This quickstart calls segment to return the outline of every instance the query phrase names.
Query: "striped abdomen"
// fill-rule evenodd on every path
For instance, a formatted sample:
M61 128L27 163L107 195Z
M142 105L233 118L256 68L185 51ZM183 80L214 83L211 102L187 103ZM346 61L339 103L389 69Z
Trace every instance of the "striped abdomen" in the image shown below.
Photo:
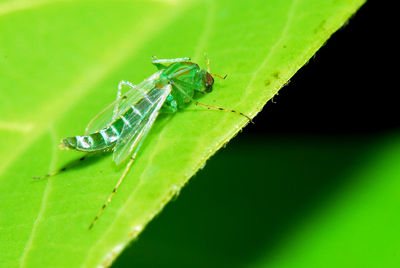
M103 151L111 149L115 146L118 140L121 136L123 129L130 129L129 127L136 125L146 114L149 110L153 103L153 100L151 100L146 96L126 110L121 116L110 124L99 131L88 135L82 136L78 136L68 137L63 140L63 144L68 148L87 152Z

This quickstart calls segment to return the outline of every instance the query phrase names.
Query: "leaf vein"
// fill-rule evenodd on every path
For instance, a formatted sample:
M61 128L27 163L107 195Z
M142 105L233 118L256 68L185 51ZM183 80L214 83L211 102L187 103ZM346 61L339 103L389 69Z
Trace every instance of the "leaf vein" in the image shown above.
M294 15L295 7L297 4L298 0L293 0L288 10L288 13L285 25L279 38L271 48L270 50L262 62L259 66L255 71L250 80L244 92L248 94L250 88L253 84L256 78L259 73L265 66L273 55L275 51L281 43L286 37L291 25ZM243 100L247 98L242 98L242 100Z
M29 253L32 249L34 244L33 242L39 225L42 218L46 209L46 206L49 195L50 195L52 180L47 180L47 181L41 202L38 214L33 224L33 226L30 235L26 244L24 248L24 250L20 259L20 267L22 267L26 266L26 260ZM49 166L49 173L53 169L55 165L57 152L58 150L58 146L55 146L56 142L56 136L55 132L54 127L50 127L50 133L53 141L53 145L52 156Z
M207 14L205 17L204 27L199 39L198 44L196 47L193 57L195 59L199 59L201 53L205 46L206 42L209 38L211 33L212 27L214 21L215 13L215 9L216 9L214 0L210 0L209 2L208 0L208 5L206 6Z

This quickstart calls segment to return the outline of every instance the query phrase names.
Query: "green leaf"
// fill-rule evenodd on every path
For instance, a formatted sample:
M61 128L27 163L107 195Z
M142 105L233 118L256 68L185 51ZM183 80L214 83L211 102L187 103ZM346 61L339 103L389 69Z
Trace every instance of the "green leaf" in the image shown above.
M0 3L0 94L2 101L0 108L0 266L13 267L91 267L110 264L126 245L142 231L145 226L198 170L212 154L230 140L247 123L246 119L234 114L203 110L199 107L191 106L173 116L161 116L151 131L132 169L111 203L92 231L88 231L87 227L114 186L124 168L113 165L110 155L93 158L70 170L48 180L32 181L30 177L43 175L81 156L78 152L58 150L59 140L65 136L81 134L88 121L105 106L115 99L117 83L123 79L138 83L155 71L149 60L153 54L161 58L190 56L203 66L203 53L207 52L210 59L212 72L229 75L228 79L216 81L214 91L201 99L203 103L235 109L254 117L289 79L356 10L365 1L361 0L320 1L316 0L294 0L237 2L219 0L206 2L170 0L146 1L42 1L31 3L24 1L4 1Z

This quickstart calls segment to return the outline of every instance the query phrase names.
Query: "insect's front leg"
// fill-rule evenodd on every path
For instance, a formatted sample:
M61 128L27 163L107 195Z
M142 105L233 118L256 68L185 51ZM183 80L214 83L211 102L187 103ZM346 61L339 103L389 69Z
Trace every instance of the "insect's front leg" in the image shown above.
M169 64L179 62L184 62L192 60L188 57L179 58L169 59L157 59L157 57L155 56L151 57L153 58L152 64L156 66L159 71L168 67L163 64Z

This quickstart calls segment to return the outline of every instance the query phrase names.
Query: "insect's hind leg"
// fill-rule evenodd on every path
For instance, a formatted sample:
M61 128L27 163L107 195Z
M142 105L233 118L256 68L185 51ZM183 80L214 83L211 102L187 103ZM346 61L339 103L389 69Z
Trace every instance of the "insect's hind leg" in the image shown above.
M129 149L129 153L133 152L132 156L130 157L129 161L126 166L126 167L121 176L106 200L102 206L89 226L88 230L92 229L102 214L104 210L110 203L114 195L130 170L138 152L144 140L151 128L156 118L157 118L158 112L165 100L168 95L161 95L161 96L154 110L148 117L147 123L142 127L135 141L130 145ZM168 94L171 92L172 88L170 84L169 84L164 87L164 93ZM118 147L116 150L118 153Z
M106 107L91 120L88 124L85 129L85 135L91 134L89 132L89 131L92 125L96 120L102 116L114 106L113 114L112 117L112 121L116 119L121 102L127 98L126 93L122 94L122 89L125 84L129 87L129 90L135 87L134 85L127 81L123 80L118 85L117 97L115 101L110 104Z
M87 154L76 160L72 162L57 170L45 175L38 177L34 177L31 179L35 180L38 180L48 178L54 176L71 168L75 166L81 162L88 158L88 156L92 153L87 153Z
M117 96L116 100L119 100L121 98L122 86L130 82L128 82L124 80L122 80L118 85ZM118 102L115 104L113 112L112 121L114 121L117 114L118 114L119 104L121 102L116 101Z
M104 210L108 205L111 201L114 195L123 181L130 169L135 159L136 155L136 153L134 153L134 154L130 159L127 165L126 166L124 171L117 183L114 187L111 193L106 200L91 223L88 229L91 230L99 218L102 214Z
M128 87L129 90L134 88L135 86L131 83L128 81L123 80L119 82L118 87L116 102L114 107L112 119L113 122L116 118L118 114L119 108L121 104L121 101L125 99L127 98L126 93L122 94L122 89L124 86ZM118 101L119 99L120 101Z

